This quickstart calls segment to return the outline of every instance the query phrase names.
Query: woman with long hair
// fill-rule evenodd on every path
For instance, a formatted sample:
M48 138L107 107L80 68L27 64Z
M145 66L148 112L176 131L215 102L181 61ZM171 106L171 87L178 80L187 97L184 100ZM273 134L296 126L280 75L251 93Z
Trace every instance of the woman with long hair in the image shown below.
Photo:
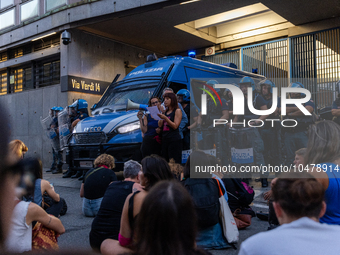
M107 239L102 242L100 249L102 254L121 254L131 252L131 248L133 248L133 244L134 230L136 218L140 211L144 200L150 189L158 182L162 180L173 180L173 176L171 172L170 168L167 162L162 158L156 155L152 155L145 158L141 161L142 170L139 175L140 184L144 187L142 191L138 191L132 194L127 197L123 208L121 220L121 225L119 234L118 241L111 239Z
M181 122L182 116L182 112L178 105L177 96L173 93L166 93L164 96L164 105L166 109L164 114L157 114L161 119L158 124L163 129L162 136L162 156L169 162L171 158L174 159L176 163L181 163L182 155L182 144L181 137L179 131L179 126Z
M181 255L210 254L203 250L197 249L195 241L197 233L197 227L195 211L191 196L188 193L179 182L171 181L162 181L155 185L146 197L144 201L137 220L136 233L136 242L134 255L151 255L155 254L170 255Z
M142 156L143 158L152 154L155 154L160 155L161 149L161 140L160 136L157 132L157 129L159 129L158 124L158 120L153 119L151 115L147 114L143 116L143 111L138 111L137 116L139 119L142 132L144 134L143 141L141 146ZM149 99L148 106L150 107L157 106L160 111L161 109L161 102L159 98L155 96L154 96Z
M340 126L332 121L322 121L310 127L309 132L307 150L304 159L304 163L310 170L309 172L320 182L326 191L325 194L325 199L327 206L326 214L319 220L323 223L334 224L340 225L340 150ZM317 170L317 167L321 167L323 171Z

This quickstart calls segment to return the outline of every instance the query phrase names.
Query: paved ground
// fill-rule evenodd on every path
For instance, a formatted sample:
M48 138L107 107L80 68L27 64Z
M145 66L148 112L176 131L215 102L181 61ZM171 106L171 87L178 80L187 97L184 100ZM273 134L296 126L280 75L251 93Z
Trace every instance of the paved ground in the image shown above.
M88 218L82 215L81 207L82 205L82 200L79 195L79 193L81 182L76 179L71 179L69 178L65 179L61 178L62 174L52 174L44 172L44 178L54 184L55 190L66 200L68 207L67 214L61 217L61 219L67 232L59 238L59 243L60 249L71 249L92 251L91 250L88 239L88 235L90 231L91 225L93 218ZM238 253L239 249L240 243L250 236L262 231L267 231L268 223L257 218L252 218L252 225L246 229L240 231L240 241L237 246L237 250L230 249L222 250L214 250L210 252L215 255L224 254L228 254L233 255ZM268 207L262 197L262 195L268 188L264 189L260 187L260 183L251 182L251 186L253 186L255 191L255 199L252 207L254 211L261 211L266 212L268 211Z

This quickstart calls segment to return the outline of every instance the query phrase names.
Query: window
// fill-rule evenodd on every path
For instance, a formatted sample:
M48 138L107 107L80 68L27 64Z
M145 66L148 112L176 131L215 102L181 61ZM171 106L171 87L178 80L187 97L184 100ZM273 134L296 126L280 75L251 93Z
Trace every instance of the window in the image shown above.
M35 75L36 73L36 81L38 86L41 87L52 85L61 83L60 82L60 60L56 60L56 61L47 62L40 64L37 65Z
M0 72L0 95L8 94L7 93L7 73L6 71L4 72Z
M14 4L14 0L0 0L0 9L2 9L9 6Z
M0 14L0 30L13 25L15 24L15 10L14 8L6 12Z
M31 0L33 1L26 2L20 5L20 20L23 21L33 17L38 16L39 1L37 0Z
M0 53L0 62L6 61L7 59L7 52L4 52Z
M23 91L23 69L21 68L19 68L15 70L11 70L10 79L10 83L11 91L14 92L19 92Z
M49 11L56 8L57 7L62 6L60 5L65 5L67 2L67 0L46 0L46 11Z

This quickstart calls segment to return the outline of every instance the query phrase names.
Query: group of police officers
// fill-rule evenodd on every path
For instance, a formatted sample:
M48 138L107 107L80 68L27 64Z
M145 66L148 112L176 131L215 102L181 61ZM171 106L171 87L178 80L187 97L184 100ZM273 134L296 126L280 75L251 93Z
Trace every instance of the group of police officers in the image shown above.
M218 89L215 89L222 98L222 106L214 104L214 102L208 98L207 109L207 113L205 116L199 115L198 124L205 128L202 132L204 142L201 148L206 149L210 149L213 143L218 151L218 148L224 152L220 156L222 161L229 157L229 164L231 159L229 154L226 158L225 153L230 154L231 138L228 130L229 126L225 125L222 129L220 127L218 138L216 135L218 129L210 129L214 119L226 119L235 123L248 123L251 119L250 126L242 126L237 133L235 130L236 136L247 129L248 137L248 143L253 148L254 154L254 164L259 165L269 165L274 166L282 164L288 165L293 164L295 153L298 149L306 147L308 142L307 133L309 125L313 124L313 115L305 115L294 105L287 105L286 110L286 116L281 116L281 101L278 97L276 109L272 114L259 116L252 113L248 106L248 87L252 87L252 99L253 107L258 110L266 110L272 108L273 100L273 89L275 85L273 82L267 79L259 83L257 91L254 80L250 77L243 77L238 84L233 84L241 89L245 98L244 103L245 115L233 115L233 104L232 93L227 89L223 92ZM292 125L287 122L285 126L293 126L297 123L296 127L280 127L279 122L265 121L267 119L294 119ZM303 106L311 113L313 113L315 106L311 99ZM269 172L265 174L261 174L260 179L263 187L267 187L268 183L267 179ZM303 98L306 96L301 93L290 93L290 98ZM290 83L291 88L305 88L302 84L298 82ZM208 86L216 84L216 81L208 81ZM215 146L222 140L222 146ZM228 148L223 147L226 143ZM234 137L234 141L239 139Z
M88 104L86 100L82 99L77 99L73 104L69 105L65 111L68 116L67 123L62 123L66 125L68 130L71 135L73 129L77 124L80 120L84 119L89 116L88 113ZM53 158L52 164L50 169L45 172L52 172L53 174L62 173L62 167L63 163L62 156L63 154L61 148L64 146L52 146ZM50 109L49 114L52 120L49 126L50 129L55 131L57 135L58 143L60 138L59 128L59 124L58 117L61 111L64 111L64 108L55 106ZM63 178L82 178L84 173L79 171L75 173L70 167L71 158L66 155L67 162L70 166L63 176Z

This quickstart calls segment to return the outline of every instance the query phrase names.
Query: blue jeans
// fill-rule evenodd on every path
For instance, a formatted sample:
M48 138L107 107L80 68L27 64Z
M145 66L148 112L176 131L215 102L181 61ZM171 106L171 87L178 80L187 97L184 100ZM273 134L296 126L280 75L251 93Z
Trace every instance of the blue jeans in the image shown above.
M224 236L223 232L222 227L219 222L217 224L213 226L203 230L200 230L196 239L197 246L198 246L205 249L223 249L231 247L228 243Z
M82 211L85 216L90 217L94 217L96 216L98 212L103 198L93 199L92 200L90 199L83 198L83 202Z

